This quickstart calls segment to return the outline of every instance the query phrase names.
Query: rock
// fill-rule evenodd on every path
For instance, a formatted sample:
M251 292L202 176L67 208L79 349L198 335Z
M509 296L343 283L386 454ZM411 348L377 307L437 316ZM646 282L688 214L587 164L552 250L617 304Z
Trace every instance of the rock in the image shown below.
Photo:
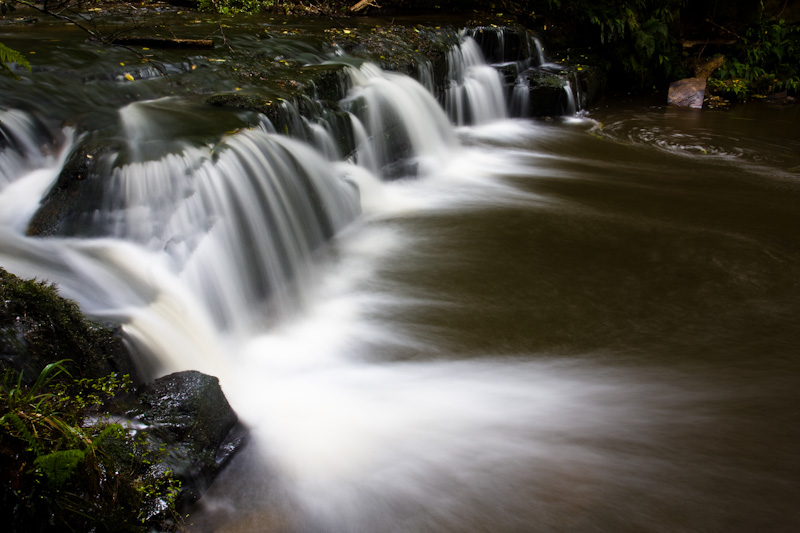
M527 116L539 117L568 115L575 112L575 100L567 81L568 71L551 72L541 69L532 69L522 74L523 79L529 88L529 107Z
M137 375L134 363L124 344L119 326L102 325L88 320L81 313L76 303L59 296L54 286L34 280L23 280L0 268L0 371L10 368L23 374L23 382L33 381L47 364L63 359L71 360L66 366L74 378L97 378L113 372L130 375L136 383Z
M120 147L114 142L109 142L98 134L86 136L68 158L54 186L43 199L39 208L32 218L27 229L27 235L40 237L57 236L73 236L77 235L100 236L99 227L96 234L91 233L92 224L85 224L86 219L90 220L97 206L102 204L106 182L97 176L110 174L109 161L116 154Z
M670 84L668 95L668 104L680 107L687 107L697 109L702 109L705 95L706 85L706 78L688 78Z
M194 371L183 371L160 378L138 389L139 405L130 415L144 424L152 446L165 448L166 455L162 461L182 483L181 502L185 505L198 499L221 469L244 442L246 431L238 422L238 417L227 402L217 378Z

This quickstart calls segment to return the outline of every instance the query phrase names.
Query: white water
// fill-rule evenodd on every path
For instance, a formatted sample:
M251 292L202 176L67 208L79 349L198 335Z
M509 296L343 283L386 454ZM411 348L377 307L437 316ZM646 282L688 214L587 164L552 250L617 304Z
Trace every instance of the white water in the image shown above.
M474 124L483 124L506 117L507 114L500 75L497 70L487 65L477 44L471 37L463 36L459 47L452 48L448 55L448 77L450 83L445 95L445 107L452 122L459 125Z
M411 79L367 65L351 72L354 90L342 104L352 115L358 139L357 166L329 160L315 149L257 128L226 137L217 147L191 145L158 159L134 160L113 170L114 204L98 211L96 220L110 235L103 239L32 239L21 235L32 210L11 211L15 205L33 206L54 180L62 157L28 155L29 171L0 190L0 207L5 225L0 230L0 264L17 274L51 279L91 316L120 320L133 343L153 359L142 364L156 374L193 368L219 376L229 400L253 433L257 454L273 467L271 480L299 512L298 529L333 531L416 531L459 530L482 513L475 530L489 530L507 508L511 516L534 516L544 525L579 509L575 486L615 490L598 479L618 475L642 491L650 490L655 467L635 454L610 455L598 450L597 441L611 445L624 427L626 444L648 446L653 413L666 409L673 412L699 397L664 386L652 375L600 366L588 360L525 361L492 353L443 353L421 333L410 334L379 318L440 301L436 294L401 293L382 272L398 260L432 262L438 258L414 255L426 234L392 222L421 215L533 204L542 199L505 183L503 176L536 176L528 151L482 147L485 140L531 143L542 132L527 123L504 121L456 132L430 94ZM463 48L451 109L469 109L472 124L505 117L498 79L477 62L468 39ZM396 146L402 145L418 179L385 183L375 178L396 161ZM144 103L121 110L134 147L149 136ZM226 493L208 496L208 508L226 505ZM357 220L352 183L358 184L362 214ZM259 500L258 492L248 492L246 499ZM337 236L327 246L325 231ZM456 110L455 123L467 122Z

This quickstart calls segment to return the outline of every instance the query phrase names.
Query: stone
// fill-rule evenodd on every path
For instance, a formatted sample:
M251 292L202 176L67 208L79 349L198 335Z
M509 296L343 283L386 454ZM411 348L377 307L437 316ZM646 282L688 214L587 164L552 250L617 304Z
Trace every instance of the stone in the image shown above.
M226 399L217 378L194 371L184 371L165 376L145 385L138 390L139 407L129 414L144 425L152 446L165 448L166 455L162 461L182 483L181 500L185 505L198 499L222 468L244 442L246 431L238 422L238 418Z
M702 109L704 100L706 87L706 78L687 78L670 84L668 95L668 104L680 107L687 107L695 109Z

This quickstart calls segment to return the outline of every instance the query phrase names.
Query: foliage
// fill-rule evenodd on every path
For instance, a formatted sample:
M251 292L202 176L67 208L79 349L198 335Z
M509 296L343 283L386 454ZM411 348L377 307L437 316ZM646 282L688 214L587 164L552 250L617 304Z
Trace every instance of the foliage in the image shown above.
M11 68L10 64L15 64L30 71L31 67L30 64L21 53L8 47L2 43L0 43L0 74L3 75L18 79L18 77Z
M571 30L575 35L580 35L580 27L586 27L591 29L606 61L608 70L620 73L632 83L643 87L668 81L683 69L683 58L677 35L677 24L681 9L686 4L686 0L610 0L605 2L548 0L550 15L579 27Z
M713 88L717 91L731 94L741 101L752 95L768 95L784 91L791 94L800 93L800 25L788 25L784 19L770 20L762 10L759 20L747 30L736 52L726 59L711 81Z
M80 530L143 531L155 526L162 529L172 527L163 520L175 518L175 506L180 484L169 471L160 471L155 467L163 450L152 451L141 434L135 435L118 422L112 422L104 410L114 398L129 391L132 385L129 376L110 375L96 379L74 379L66 369L67 359L48 364L30 385L26 385L22 374L7 369L0 380L0 444L4 452L4 462L11 456L16 460L3 466L17 503L12 523L26 527L48 518L43 528Z
M226 15L230 15L238 13L257 13L266 10L275 6L275 0L198 0L198 7L202 11L214 12Z
M197 0L198 8L202 11L217 13L225 15L232 15L240 13L279 12L288 14L295 13L318 14L330 15L345 12L348 8L348 4L342 1L330 0L313 0L309 2L286 0Z

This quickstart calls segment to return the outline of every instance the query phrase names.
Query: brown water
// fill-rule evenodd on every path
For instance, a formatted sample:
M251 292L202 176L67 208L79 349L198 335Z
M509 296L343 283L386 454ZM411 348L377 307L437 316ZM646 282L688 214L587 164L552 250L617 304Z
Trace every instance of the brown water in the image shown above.
M340 252L353 285L345 300L359 300L361 313L336 366L281 373L267 395L292 413L293 424L266 423L263 446L251 448L225 475L188 521L196 531L539 531L788 532L800 529L800 353L800 238L800 134L797 108L748 105L729 111L686 111L633 102L592 109L587 120L546 123L509 122L460 132L468 153L462 166L422 181L394 185L378 212L342 239ZM308 336L339 319L327 317L298 326Z

